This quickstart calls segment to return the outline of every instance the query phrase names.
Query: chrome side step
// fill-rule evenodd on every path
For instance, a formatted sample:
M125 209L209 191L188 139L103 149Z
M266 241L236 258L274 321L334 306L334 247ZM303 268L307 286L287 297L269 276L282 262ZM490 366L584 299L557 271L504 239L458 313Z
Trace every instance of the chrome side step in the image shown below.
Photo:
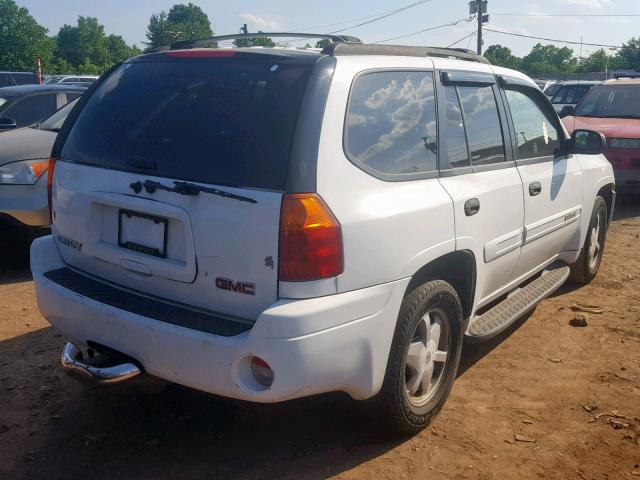
M547 268L539 278L509 295L506 299L483 314L472 319L466 335L467 340L474 341L482 341L493 337L503 331L523 315L534 308L539 303L559 288L569 277L570 267L564 265Z
M95 366L85 362L82 353L79 348L71 343L66 343L62 353L61 360L62 366L70 371L77 372L84 376L100 383L112 384L122 382L133 378L140 375L142 372L139 367L132 363L125 363L104 367Z

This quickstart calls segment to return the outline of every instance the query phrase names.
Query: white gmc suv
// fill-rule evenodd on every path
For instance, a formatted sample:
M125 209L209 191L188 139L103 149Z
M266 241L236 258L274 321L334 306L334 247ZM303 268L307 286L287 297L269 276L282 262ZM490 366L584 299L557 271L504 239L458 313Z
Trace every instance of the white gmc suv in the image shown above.
M340 390L359 400L369 399L396 431L411 432L423 428L444 403L455 379L464 339L479 341L495 336L570 278L587 283L597 274L615 199L613 169L601 154L604 136L582 129L569 138L546 96L523 74L494 66L467 51L417 47L366 45L352 38L332 37L333 43L322 51L253 48L225 49L195 48L200 42L182 42L166 50L133 58L101 77L72 111L54 146L49 174L53 233L32 243L31 264L41 313L70 339L62 354L62 365L103 382L117 382L145 373L207 392L255 402L274 402Z

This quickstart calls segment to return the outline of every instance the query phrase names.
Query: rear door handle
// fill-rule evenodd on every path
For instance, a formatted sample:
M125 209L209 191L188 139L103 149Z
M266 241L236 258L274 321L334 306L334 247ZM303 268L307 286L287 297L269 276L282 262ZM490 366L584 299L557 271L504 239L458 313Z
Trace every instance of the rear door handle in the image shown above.
M530 196L535 196L539 195L542 191L542 187L540 182L534 182L529 185L529 192Z
M480 203L478 198L473 198L466 201L464 207L465 215L469 217L477 214L480 210Z

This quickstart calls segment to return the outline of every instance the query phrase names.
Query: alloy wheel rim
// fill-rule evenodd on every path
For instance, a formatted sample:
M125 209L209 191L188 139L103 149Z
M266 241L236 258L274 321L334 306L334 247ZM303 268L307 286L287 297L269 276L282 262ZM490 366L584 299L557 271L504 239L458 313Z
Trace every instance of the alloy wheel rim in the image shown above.
M592 227L590 233L589 256L589 267L592 272L597 266L598 261L602 251L602 241L603 225L602 212L601 210L597 212L596 223Z
M451 339L450 323L447 315L440 307L429 310L425 313L416 327L404 361L404 367L405 389L409 402L416 407L421 407L430 401L437 391L443 379L450 351Z

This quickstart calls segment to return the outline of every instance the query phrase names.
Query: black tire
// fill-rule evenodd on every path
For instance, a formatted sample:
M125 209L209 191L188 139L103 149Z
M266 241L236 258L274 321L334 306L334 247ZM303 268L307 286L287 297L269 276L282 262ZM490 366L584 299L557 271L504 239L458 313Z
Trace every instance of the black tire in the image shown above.
M444 281L436 280L424 284L407 294L402 303L387 365L384 382L381 391L374 400L380 418L384 419L391 429L402 434L413 434L425 428L446 402L456 376L459 363L464 333L462 329L463 313L460 299L451 285ZM409 346L417 344L418 328L427 325L423 317L431 318L432 312L437 312L443 319L438 331L439 342L445 342L441 333L445 331L444 318L448 319L448 348L446 358L440 371L431 369L431 375L438 376L438 382L433 388L429 379L429 388L432 393L424 396L424 404L418 405L414 404L415 397L408 392L406 372L410 369L408 358Z
M588 231L579 258L571 267L570 279L575 282L583 284L588 284L594 279L598 272L604 250L608 225L608 211L606 202L601 196L597 196L595 202L591 217ZM592 248L594 240L597 240L597 252ZM597 229L598 234L596 239L594 233L599 222L601 227Z

